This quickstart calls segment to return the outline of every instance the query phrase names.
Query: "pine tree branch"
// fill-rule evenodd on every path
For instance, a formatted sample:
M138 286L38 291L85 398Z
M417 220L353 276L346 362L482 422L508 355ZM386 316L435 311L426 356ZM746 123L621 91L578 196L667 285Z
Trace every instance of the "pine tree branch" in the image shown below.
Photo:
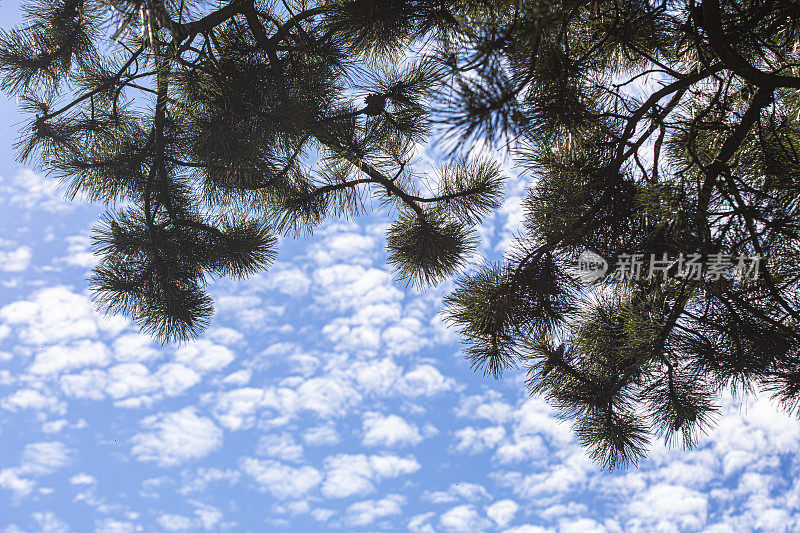
M675 92L684 91L696 83L722 70L723 64L717 64L703 69L698 72L686 75L654 92L631 116L628 120L624 131L618 142L617 154L613 166L618 168L629 156L625 150L628 140L632 137L636 130L638 124L650 109L654 107L661 99Z
M744 201L736 184L734 183L730 172L724 172L729 189L734 198L744 220L747 231L750 237L751 242L757 255L761 258L765 257L764 250L759 238L755 223ZM796 309L781 295L769 270L764 263L759 263L761 266L761 272L763 276L769 292L790 315L800 322L800 312Z
M410 194L407 196L417 202L424 203L434 203L453 200L473 195L482 192L483 188L479 186L439 196L429 197L422 197Z
M381 185L390 193L398 197L423 220L425 220L425 212L412 195L410 195L374 167L360 158L344 150L338 154L366 174L376 183Z
M267 180L267 182L256 185L241 185L241 188L248 190L259 190L273 186L276 182L285 177L294 165L297 159L301 153L308 138L307 135L299 144L281 171L276 175ZM198 165L202 167L203 165Z
M283 69L282 63L278 57L275 48L275 42L271 40L259 18L258 13L253 4L251 3L245 7L243 11L249 27L257 43L267 54L277 79L281 78L280 74Z
M709 43L714 51L726 66L751 84L771 91L775 88L782 87L800 89L800 78L763 72L752 65L735 50L725 35L721 20L721 12L719 0L702 0L701 8L702 12L701 23L707 34Z
M549 237L544 244L539 246L528 253L522 258L514 272L513 279L513 283L518 283L525 267L530 261L537 261L545 253L552 250L563 241L566 234L566 229L561 234ZM604 190L600 198L593 204L592 208L585 212L579 219L576 224L577 228L570 228L571 234L580 237L592 229L592 223L595 217L606 204L604 203L609 199L613 188L608 185Z
M364 184L377 183L373 178L363 178L362 179L350 180L338 183L326 185L313 190L312 192L312 196L323 195L327 193L354 187Z
M158 177L158 186L159 198L166 209L170 218L178 218L172 202L169 191L165 157L164 130L166 119L166 110L168 99L169 75L169 58L162 55L159 43L154 44L157 67L156 81L157 87L157 93L155 111L153 122L154 140L154 155L150 172L148 174L148 189L152 190L154 179ZM145 212L148 225L153 226L155 213L150 211L150 195L148 191L145 198ZM155 211L159 210L156 205Z
M561 357L558 355L552 358L548 358L548 361L563 370L568 375L588 386L594 388L598 386L593 380L587 377L573 366L568 363Z
M162 225L165 227L171 224L180 227L186 227L198 229L211 233L218 237L224 238L225 234L217 228L199 221L182 218L173 218Z
M283 40L288 36L291 29L295 26L299 27L300 23L308 18L312 18L318 15L325 13L326 8L322 6L309 9L300 12L294 15L282 25L277 30L271 39L274 45Z
M650 137L656 130L663 126L664 122L669 115L678 105L689 88L682 88L675 93L658 117L650 125L646 131L642 134L638 140L629 145L628 149L622 156L623 162L632 156L636 157L638 151L641 147ZM627 143L627 138L626 143L622 143L624 147Z
M76 105L101 93L119 81L122 76L146 48L140 45L140 48L133 52L127 61L115 76L105 82L92 91L88 92L73 100L68 104L56 111L45 114L37 119L42 122L62 114Z
M706 214L710 201L712 191L720 174L742 143L753 126L760 118L761 110L771 102L774 89L770 87L760 87L751 101L740 122L735 126L731 135L726 139L714 160L708 166L704 166L699 160L694 160L706 176L699 192L697 210L696 215L698 219L706 220Z
M737 305L746 309L755 316L757 316L788 336L796 339L800 342L800 331L791 327L780 321L773 318L755 306L750 302L731 291L727 293L714 296L730 309L733 309L732 304L728 299Z
M243 7L247 5L248 0L233 0L227 5L214 12L207 15L199 20L182 24L185 35L190 36L210 31L213 28L242 12Z

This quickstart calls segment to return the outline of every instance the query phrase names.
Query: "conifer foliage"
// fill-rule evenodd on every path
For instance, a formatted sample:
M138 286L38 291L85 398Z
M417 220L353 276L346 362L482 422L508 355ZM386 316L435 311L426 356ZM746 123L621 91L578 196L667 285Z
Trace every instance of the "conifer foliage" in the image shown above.
M526 367L530 392L544 396L573 424L577 437L602 466L621 467L643 458L654 436L691 448L713 423L721 390L767 390L792 411L800 401L800 217L800 4L795 0L279 0L33 0L20 27L0 32L1 88L18 98L31 117L17 146L22 160L36 160L77 194L109 207L95 232L95 249L102 258L90 283L100 306L133 317L142 329L164 342L195 338L209 322L214 306L204 287L209 276L245 277L268 267L275 258L276 235L304 236L328 218L358 216L370 195L394 218L387 235L388 259L400 278L421 288L455 276L455 288L446 300L446 318L463 334L466 355L476 369L498 377L510 366ZM437 172L420 166L414 155L421 144L444 133L469 146L508 147L529 184L523 229L505 260L460 273L476 243L475 228L502 201L504 176L492 158L454 152ZM668 262L658 276L620 276L611 271L589 286L572 269L578 255L587 250L614 266L620 256L760 257L751 276L708 273L688 276L677 261Z

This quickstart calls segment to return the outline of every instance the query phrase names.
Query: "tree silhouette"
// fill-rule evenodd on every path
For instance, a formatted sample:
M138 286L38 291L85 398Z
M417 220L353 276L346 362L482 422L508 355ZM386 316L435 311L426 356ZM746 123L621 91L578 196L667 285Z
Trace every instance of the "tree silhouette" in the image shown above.
M423 288L457 274L456 287L446 300L446 317L462 333L473 367L498 378L511 365L527 367L530 393L544 395L574 426L578 438L604 467L635 465L655 435L690 448L713 421L719 392L765 389L794 411L800 397L799 211L800 175L800 5L794 0L529 0L371 0L202 2L195 0L38 0L26 8L24 26L0 33L2 85L32 116L18 145L22 160L35 159L77 193L110 207L95 233L95 249L102 257L91 282L97 300L106 310L131 315L142 329L164 342L196 337L208 323L214 308L203 286L208 275L244 277L268 267L275 257L275 234L304 235L328 218L362 214L367 193L395 217L387 236L388 259L402 280ZM458 274L475 245L473 228L500 205L504 181L500 168L490 157L467 157L455 149L439 171L426 174L413 157L421 144L444 132L461 145L508 146L531 184L524 202L525 226L505 260ZM612 271L587 286L571 267L586 250L610 265L644 258L645 277ZM685 256L716 267L691 276ZM748 275L732 275L736 258L754 260Z

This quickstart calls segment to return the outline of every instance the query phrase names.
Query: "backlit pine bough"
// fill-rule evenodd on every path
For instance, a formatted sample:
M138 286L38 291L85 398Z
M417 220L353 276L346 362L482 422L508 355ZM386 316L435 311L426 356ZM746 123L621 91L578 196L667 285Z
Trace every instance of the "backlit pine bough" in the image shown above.
M0 34L0 67L6 92L18 96L31 117L18 146L22 160L34 158L77 193L110 207L95 233L95 250L102 256L91 283L98 302L107 310L131 315L142 329L163 342L193 338L207 325L214 309L203 284L207 276L245 277L269 266L275 255L275 234L304 235L328 218L361 214L368 193L395 217L387 236L388 257L401 279L423 288L458 273L475 246L474 227L500 205L503 179L498 165L487 158L451 156L434 176L424 176L413 158L416 147L443 131L464 141L511 146L516 161L530 180L523 231L506 259L460 274L446 302L445 316L463 335L473 367L498 378L509 366L526 366L531 393L544 395L574 426L578 438L604 467L635 465L655 435L688 447L713 421L720 392L765 389L794 411L800 394L798 217L800 185L798 1L514 1L354 0L209 3L192 0L39 0L26 8L24 25ZM613 263L622 253L761 256L757 277L681 277L676 266L662 279L617 279L609 275L592 287L581 285L568 267L586 249Z

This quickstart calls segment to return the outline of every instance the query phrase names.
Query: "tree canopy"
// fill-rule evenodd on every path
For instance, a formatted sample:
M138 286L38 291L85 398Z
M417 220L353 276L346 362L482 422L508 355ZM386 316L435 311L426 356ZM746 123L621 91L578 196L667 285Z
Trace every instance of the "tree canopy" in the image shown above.
M795 0L305 0L207 2L202 0L35 0L25 8L24 25L0 32L1 88L18 98L30 116L18 145L20 159L36 161L78 194L109 207L94 233L95 250L101 257L90 284L102 308L131 316L141 328L163 342L188 340L202 333L214 310L204 286L209 276L245 277L269 267L275 257L276 235L306 236L329 217L355 217L370 196L393 218L387 237L388 260L402 280L421 288L457 276L443 312L465 341L465 352L475 369L498 377L511 366L526 367L530 393L542 395L574 424L576 435L601 465L620 468L643 457L655 436L690 448L713 423L720 392L766 390L793 411L800 403L800 227L800 4ZM503 261L463 270L475 246L475 227L502 202L504 176L491 151L506 146L529 183L523 230ZM420 166L414 154L432 137L456 139L458 146L483 146L483 150L453 150L436 172ZM603 263L633 265L657 276L605 271L594 284L584 283L573 267L586 251ZM687 275L686 256L719 266ZM732 267L744 257L753 259L748 276Z

